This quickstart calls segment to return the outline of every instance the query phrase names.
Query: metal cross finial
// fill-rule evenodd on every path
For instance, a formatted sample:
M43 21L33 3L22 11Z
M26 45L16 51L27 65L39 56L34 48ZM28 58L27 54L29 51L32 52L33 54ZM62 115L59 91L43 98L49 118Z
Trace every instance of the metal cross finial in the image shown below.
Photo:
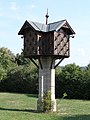
M46 16L46 26L48 23L48 16L49 18L48 12L48 8L47 11L45 18Z

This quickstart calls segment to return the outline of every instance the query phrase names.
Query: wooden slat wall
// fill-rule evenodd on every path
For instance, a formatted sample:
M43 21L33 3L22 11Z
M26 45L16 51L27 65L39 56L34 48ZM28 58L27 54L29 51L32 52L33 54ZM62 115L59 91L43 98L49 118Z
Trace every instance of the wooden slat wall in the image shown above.
M54 55L67 56L68 58L69 54L69 36L65 34L67 33L62 32L55 32L54 35Z
M35 31L33 30L27 30L25 31L24 42L24 55L28 57L28 56L32 55L36 55L37 53L37 35Z
M70 53L69 46L69 35L68 35L64 32L59 31L57 32L52 32L46 33L34 31L33 29L26 29L24 35L24 53L25 57L36 56L43 55L47 56L46 55L58 56L63 57L69 57Z

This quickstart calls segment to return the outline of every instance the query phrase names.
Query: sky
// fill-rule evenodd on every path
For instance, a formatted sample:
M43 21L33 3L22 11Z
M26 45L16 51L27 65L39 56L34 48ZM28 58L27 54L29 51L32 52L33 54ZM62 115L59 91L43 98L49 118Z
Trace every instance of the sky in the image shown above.
M49 17L49 23L55 22L58 21L65 19L67 19L68 22L71 26L75 32L75 37L70 39L70 56L68 59L64 59L62 63L60 64L63 66L67 64L76 63L76 65L83 66L87 66L90 62L90 0L0 0L0 47L5 47L11 50L14 54L21 53L23 48L23 41L21 38L21 36L18 36L18 33L20 29L26 20L29 20L42 23L45 23L45 15L48 7Z

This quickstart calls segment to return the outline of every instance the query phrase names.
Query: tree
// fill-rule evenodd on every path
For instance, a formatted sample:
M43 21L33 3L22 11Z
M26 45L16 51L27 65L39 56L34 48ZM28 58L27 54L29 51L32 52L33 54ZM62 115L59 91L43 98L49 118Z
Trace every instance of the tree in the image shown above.
M90 64L88 64L86 68L85 70L84 68L83 81L82 79L82 84L83 94L82 92L83 96L83 99L87 99L90 100Z
M6 75L6 73L5 68L4 70L1 64L0 65L0 80L4 79Z
M25 65L30 63L31 62L29 58L25 58L23 54L23 52L20 54L16 54L15 60L18 65Z
M16 65L15 62L15 55L7 48L2 47L1 49L0 47L0 63L3 69L6 71L12 67L14 67Z
M58 82L60 84L57 84L58 88L57 92L58 91L60 91L60 94L59 92L58 96L63 97L63 94L66 93L67 93L67 98L82 98L80 91L82 88L81 84L83 77L83 72L79 66L77 66L74 62L73 64L69 64L65 66L62 70L61 74L59 75L60 77L58 78L60 78Z
M19 66L14 69L12 69L7 73L7 77L2 81L2 85L4 89L4 91L12 92L27 93L36 94L38 90L38 73L36 68L35 67L33 68L29 65L25 66Z

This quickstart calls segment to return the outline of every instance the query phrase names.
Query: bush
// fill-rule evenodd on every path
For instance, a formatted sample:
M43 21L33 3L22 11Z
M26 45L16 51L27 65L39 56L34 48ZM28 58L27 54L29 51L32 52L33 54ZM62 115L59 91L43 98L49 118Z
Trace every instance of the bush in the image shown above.
M66 98L73 99L90 99L90 70L88 69L83 69L78 66L74 64L71 64L67 65L63 68L61 73L57 76L56 77L56 97L61 98L62 98L64 93L68 93L67 94Z
M36 94L38 91L38 74L37 69L33 69L29 66L20 66L14 69L11 69L7 74L7 75L6 79L2 80L1 83L3 89L2 89L3 91L12 92L28 93Z

